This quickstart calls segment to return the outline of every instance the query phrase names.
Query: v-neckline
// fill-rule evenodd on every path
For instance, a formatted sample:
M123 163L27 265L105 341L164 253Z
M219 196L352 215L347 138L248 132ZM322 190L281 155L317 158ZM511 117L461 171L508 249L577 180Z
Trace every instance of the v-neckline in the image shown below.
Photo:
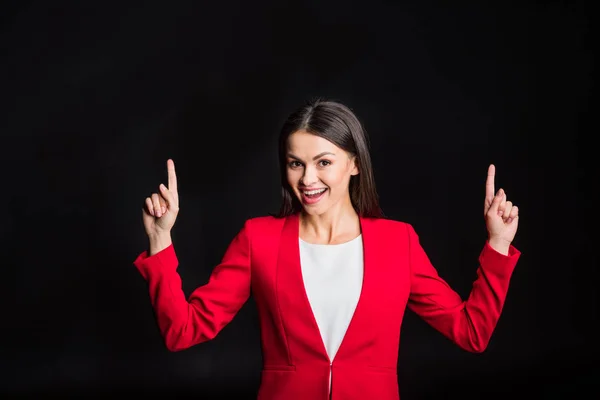
M308 297L302 273L300 258L299 215L295 214L288 217L284 227L280 252L280 266L283 270L279 272L281 282L277 282L279 287L283 284L290 292L285 294L292 297L299 296L300 302L293 301L293 309L298 323L307 323L308 325L298 326L299 331L305 330L307 345L312 347L332 365L339 358L344 356L344 350L353 339L360 337L360 326L367 326L368 317L365 313L368 306L364 303L372 290L370 270L373 266L370 261L372 258L370 245L369 222L360 216L361 231L360 236L363 248L363 279L358 301L343 338L334 357L330 359L320 330Z

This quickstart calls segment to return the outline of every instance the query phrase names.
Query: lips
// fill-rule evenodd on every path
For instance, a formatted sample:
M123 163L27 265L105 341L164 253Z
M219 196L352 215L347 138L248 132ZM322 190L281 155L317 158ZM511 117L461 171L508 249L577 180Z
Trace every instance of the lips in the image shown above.
M301 189L301 193L302 201L305 204L310 205L315 204L321 200L326 192L327 192L327 188L318 188L316 189Z

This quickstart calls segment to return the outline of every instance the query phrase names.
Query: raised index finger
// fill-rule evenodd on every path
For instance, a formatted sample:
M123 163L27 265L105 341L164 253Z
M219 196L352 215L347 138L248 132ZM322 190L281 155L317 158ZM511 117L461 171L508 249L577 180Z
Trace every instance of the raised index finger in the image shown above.
M168 175L168 189L176 195L177 193L177 180L174 163L172 159L168 159L167 163Z
M487 200L491 203L492 200L495 195L495 185L494 181L495 177L495 166L492 164L490 164L487 175L486 184L486 200Z

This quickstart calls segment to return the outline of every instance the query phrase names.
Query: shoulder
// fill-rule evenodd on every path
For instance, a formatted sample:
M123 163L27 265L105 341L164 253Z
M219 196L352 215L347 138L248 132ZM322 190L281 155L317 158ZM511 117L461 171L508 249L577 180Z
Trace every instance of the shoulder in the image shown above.
M279 218L269 215L267 216L258 216L249 218L245 220L241 233L241 234L247 238L255 254L263 254L264 251L270 251L273 247L273 243L277 243L281 235L286 218Z
M257 231L262 233L266 231L280 229L284 224L287 218L279 218L269 215L264 216L260 216L252 217L247 219L244 224L244 228L253 231Z
M392 236L396 238L407 240L418 237L415 230L409 222L389 218L382 217L378 218L362 218L363 225L368 225L368 229L374 232L378 235Z
M388 218L380 217L382 218L363 218L362 221L369 224L373 227L377 229L403 230L412 229L412 225L409 223L404 221Z

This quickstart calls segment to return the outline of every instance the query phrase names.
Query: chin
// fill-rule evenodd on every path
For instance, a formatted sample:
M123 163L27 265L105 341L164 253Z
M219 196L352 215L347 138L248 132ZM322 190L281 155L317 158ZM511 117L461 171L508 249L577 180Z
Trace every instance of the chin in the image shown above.
M303 212L306 214L314 216L322 214L320 211L313 207L309 207L303 206Z
M313 216L317 216L325 214L329 208L328 207L323 205L315 206L308 206L303 204L302 207L304 213Z

